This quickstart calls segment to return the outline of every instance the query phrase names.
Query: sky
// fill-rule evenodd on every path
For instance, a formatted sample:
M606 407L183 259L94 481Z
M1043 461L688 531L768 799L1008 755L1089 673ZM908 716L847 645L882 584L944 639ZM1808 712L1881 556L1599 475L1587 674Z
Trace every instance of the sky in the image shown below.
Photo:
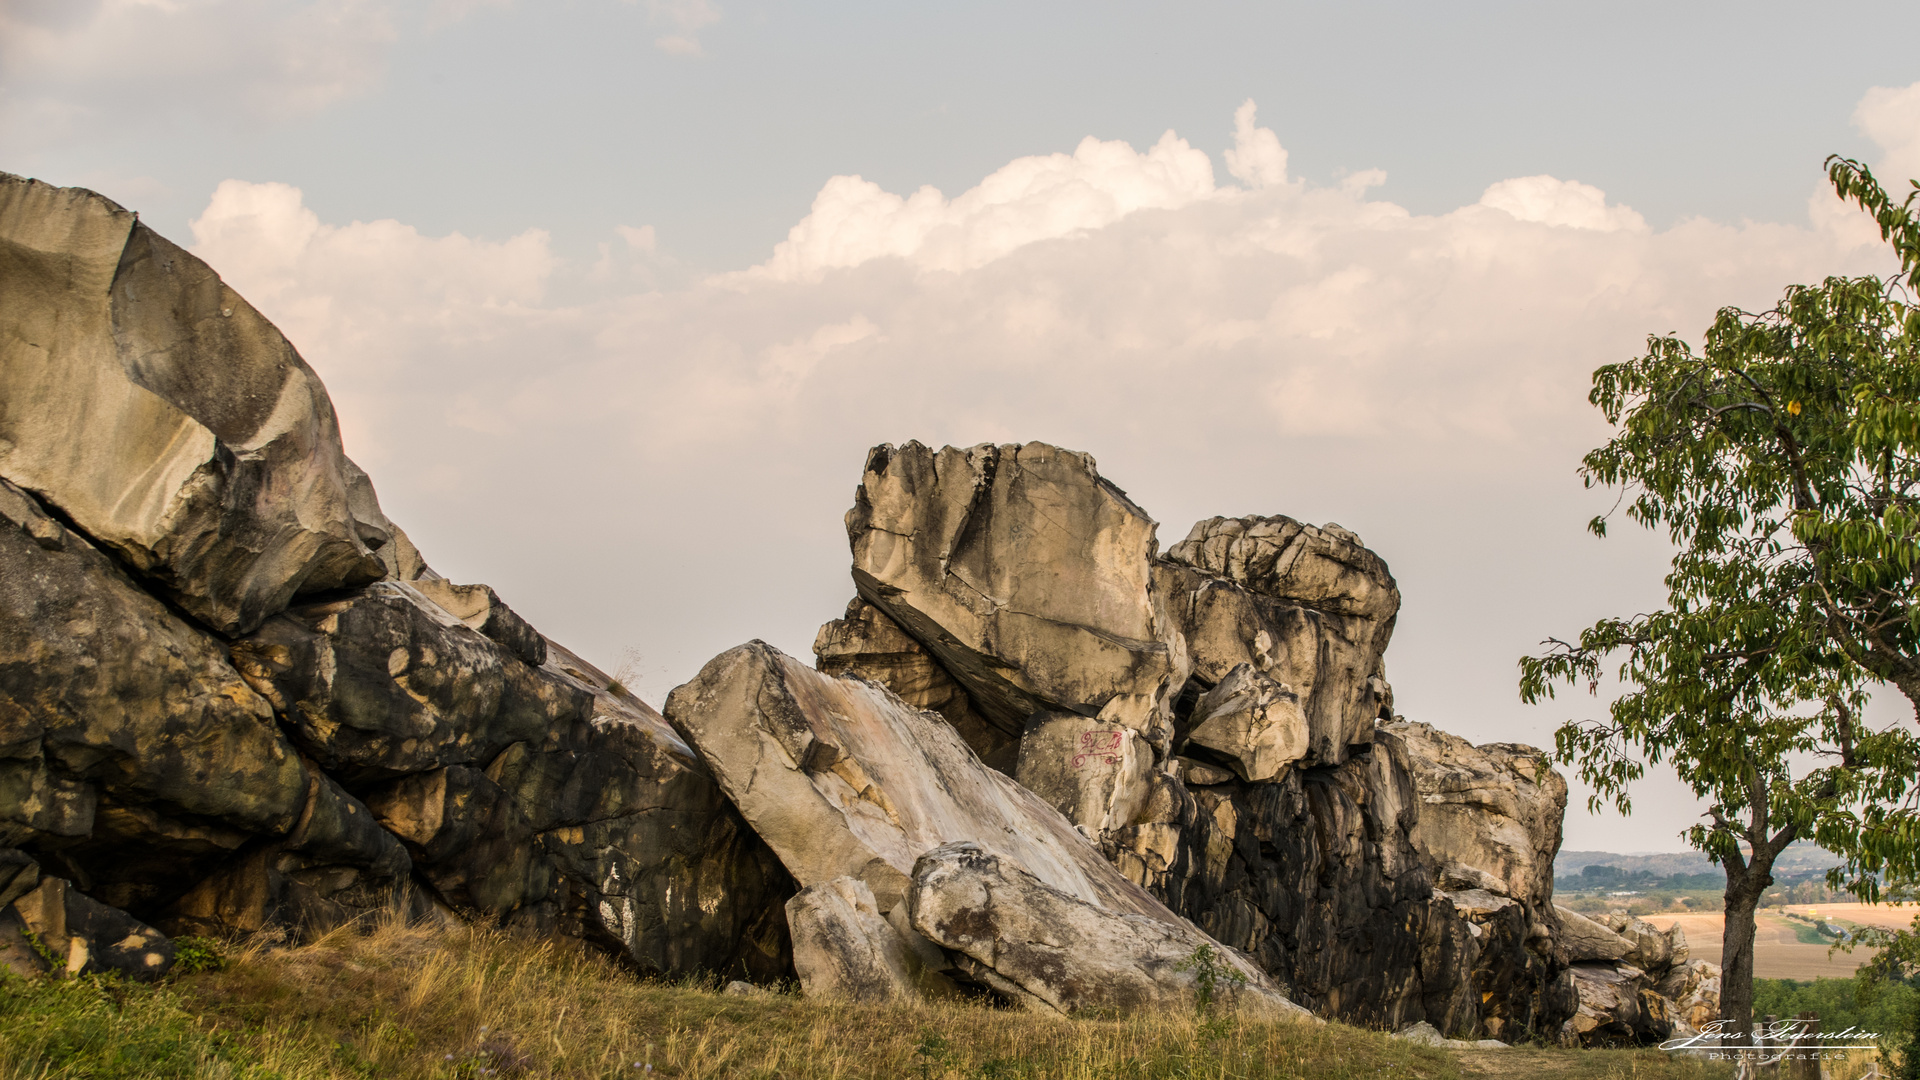
M0 0L0 168L106 193L206 260L285 331L331 389L349 451L438 571L493 586L538 627L659 701L716 653L755 637L800 657L852 594L843 519L869 445L1044 440L1087 452L1159 522L1163 549L1209 515L1281 514L1353 528L1392 565L1405 601L1387 663L1400 712L1476 740L1550 744L1558 722L1602 715L1604 699L1521 705L1515 661L1547 637L1659 605L1667 546L1629 525L1597 541L1583 527L1615 494L1582 489L1577 463L1608 431L1585 399L1593 368L1637 355L1652 332L1698 337L1720 305L1765 309L1787 284L1890 268L1872 228L1822 188L1826 154L1858 156L1888 178L1920 177L1920 6L1863 2L1839 20L1786 4L799 4L712 0ZM1565 846L1586 850L1675 851L1699 807L1655 773L1627 817L1587 811L1576 784Z

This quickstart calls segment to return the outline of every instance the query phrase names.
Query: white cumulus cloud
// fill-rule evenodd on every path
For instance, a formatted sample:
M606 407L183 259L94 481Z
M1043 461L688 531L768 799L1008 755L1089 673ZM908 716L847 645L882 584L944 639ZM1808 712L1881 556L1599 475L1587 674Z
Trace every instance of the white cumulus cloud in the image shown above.
M1562 181L1546 174L1500 181L1488 187L1480 199L1480 205L1503 211L1520 221L1600 231L1630 230L1643 232L1647 227L1641 215L1626 206L1608 205L1604 191L1576 181Z
M778 280L817 280L828 270L853 267L874 259L897 257L922 270L974 270L1026 245L1099 229L1141 209L1175 209L1215 194L1212 160L1170 131L1143 154L1122 141L1083 140L1071 155L1060 153L1016 159L952 200L930 186L903 198L857 176L834 176L818 194L809 214L753 273Z

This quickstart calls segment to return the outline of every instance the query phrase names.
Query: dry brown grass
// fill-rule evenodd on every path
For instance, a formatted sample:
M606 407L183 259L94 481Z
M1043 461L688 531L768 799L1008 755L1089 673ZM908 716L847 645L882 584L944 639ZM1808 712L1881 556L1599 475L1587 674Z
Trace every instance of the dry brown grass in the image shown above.
M814 1001L791 994L725 995L709 986L642 981L576 944L460 927L430 928L389 921L363 932L338 931L300 948L243 948L222 971L188 976L153 991L118 988L119 1004L99 1004L102 989L92 990L91 1019L61 1022L93 1042L82 1053L57 1040L0 1047L0 1078L185 1076L317 1078L419 1077L440 1080L513 1080L536 1077L790 1078L795 1080L1197 1078L1449 1078L1503 1073L1502 1053L1526 1058L1528 1075L1701 1080L1724 1073L1652 1052L1511 1051L1467 1056L1418 1046L1341 1024L1255 1023L1177 1014L1106 1020L1067 1019L961 1004L885 1007ZM0 1043L9 1042L12 1019L34 1013L0 1012ZM126 1031L95 1038L100 1024L120 1024Z

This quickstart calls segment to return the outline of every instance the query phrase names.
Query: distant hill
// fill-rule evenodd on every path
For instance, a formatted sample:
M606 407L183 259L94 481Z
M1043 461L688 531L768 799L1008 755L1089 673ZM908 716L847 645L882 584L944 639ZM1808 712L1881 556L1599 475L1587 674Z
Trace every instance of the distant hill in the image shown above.
M1627 854L1596 851L1563 851L1555 858L1554 871L1556 879L1578 876L1587 865L1611 865L1629 873L1644 871L1660 877L1682 874L1704 874L1721 872L1703 853L1692 851L1672 853L1641 853ZM1776 862L1776 872L1794 874L1823 871L1842 862L1840 858L1810 842L1798 842L1786 849Z

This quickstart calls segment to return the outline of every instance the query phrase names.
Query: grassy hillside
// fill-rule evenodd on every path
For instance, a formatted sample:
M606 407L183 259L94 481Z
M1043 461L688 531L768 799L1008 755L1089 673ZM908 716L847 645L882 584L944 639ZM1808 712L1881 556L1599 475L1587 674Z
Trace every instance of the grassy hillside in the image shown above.
M1516 1050L1470 1054L1424 1048L1344 1025L1265 1024L1166 1015L1107 1020L1072 1020L972 1006L876 1007L814 1002L789 994L727 995L706 987L643 982L578 946L464 929L434 930L395 924L364 934L340 932L299 948L241 950L227 957L222 969L179 976L154 988L92 979L57 983L0 976L0 1080L81 1076L108 1080L194 1075L235 1080L407 1077L483 1080L538 1077L721 1078L1010 1080L1014 1078L1448 1078L1491 1075L1700 1080L1729 1073L1659 1053Z

